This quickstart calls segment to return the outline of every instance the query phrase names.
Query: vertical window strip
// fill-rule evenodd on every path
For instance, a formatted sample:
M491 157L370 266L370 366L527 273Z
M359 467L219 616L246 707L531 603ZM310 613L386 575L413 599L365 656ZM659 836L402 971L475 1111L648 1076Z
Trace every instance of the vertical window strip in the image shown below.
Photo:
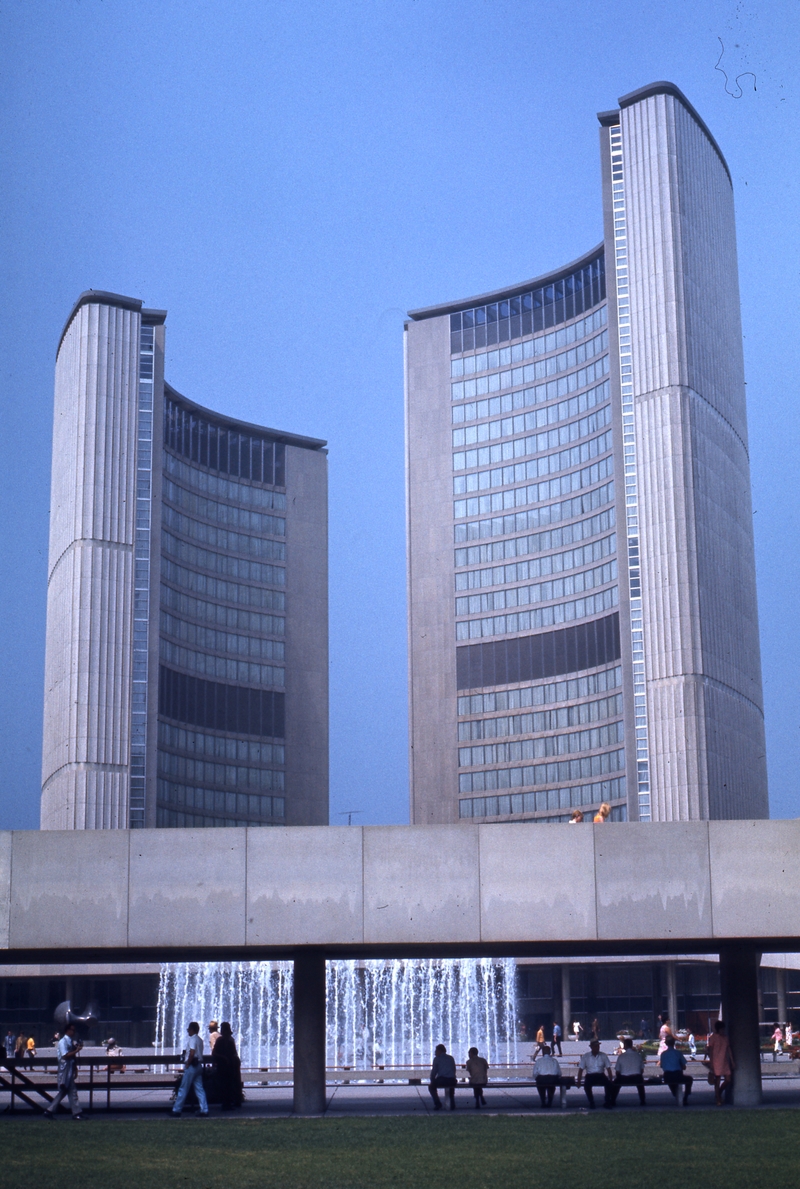
M651 822L651 793L649 773L649 737L644 664L644 652L637 466L637 448L634 416L627 228L623 146L621 128L618 124L610 128L609 138L614 228L614 255L622 408L624 472L626 503L626 528L631 616L631 638L633 671L638 810L639 820Z
M129 790L129 825L131 829L145 828L146 741L150 575L150 547L152 500L152 438L154 359L154 326L141 326L140 331L138 377L136 479L136 518L134 564L134 595L131 726Z

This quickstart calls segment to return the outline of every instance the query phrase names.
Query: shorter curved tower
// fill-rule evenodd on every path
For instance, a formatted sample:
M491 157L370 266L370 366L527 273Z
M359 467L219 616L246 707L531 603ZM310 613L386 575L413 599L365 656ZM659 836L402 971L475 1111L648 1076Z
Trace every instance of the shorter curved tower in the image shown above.
M57 358L47 628L41 825L53 829L325 824L328 817L327 592L327 462L324 442L233 420L195 404L163 382L165 312L145 309L137 300L95 290L81 294L62 335Z

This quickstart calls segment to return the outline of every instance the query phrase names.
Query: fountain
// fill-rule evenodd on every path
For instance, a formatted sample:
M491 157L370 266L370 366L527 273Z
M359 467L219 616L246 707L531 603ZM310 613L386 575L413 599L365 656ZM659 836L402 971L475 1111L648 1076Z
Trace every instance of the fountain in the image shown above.
M358 1069L422 1066L431 1061L435 1044L442 1042L459 1057L474 1043L494 1064L516 1062L516 1020L515 965L514 959L339 960L327 962L327 1065ZM293 967L291 962L244 962L236 963L180 963L161 966L156 1037L157 1053L182 1050L188 1022L195 1019L204 1029L210 1019L229 1020L245 1067L273 1069L292 1067L292 991Z

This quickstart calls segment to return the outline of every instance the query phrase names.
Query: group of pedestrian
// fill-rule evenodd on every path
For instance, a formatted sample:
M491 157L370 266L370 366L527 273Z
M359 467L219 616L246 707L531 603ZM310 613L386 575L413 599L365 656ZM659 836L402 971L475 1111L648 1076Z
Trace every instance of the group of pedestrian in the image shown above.
M241 1076L241 1064L229 1021L212 1021L208 1024L211 1065L223 1111L240 1108L244 1098ZM200 1025L195 1021L191 1021L187 1030L189 1039L183 1055L184 1068L171 1113L174 1117L180 1117L192 1089L197 1102L199 1117L208 1117L209 1107L203 1079L204 1044L200 1032Z
M5 1056L8 1061L14 1060L21 1065L27 1061L32 1065L33 1060L37 1055L35 1038L22 1031L16 1037L10 1027L4 1039L4 1046Z
M604 824L610 820L611 810L610 803L602 802L592 819L593 824ZM585 820L585 814L579 809L574 809L570 817L568 824L582 824Z

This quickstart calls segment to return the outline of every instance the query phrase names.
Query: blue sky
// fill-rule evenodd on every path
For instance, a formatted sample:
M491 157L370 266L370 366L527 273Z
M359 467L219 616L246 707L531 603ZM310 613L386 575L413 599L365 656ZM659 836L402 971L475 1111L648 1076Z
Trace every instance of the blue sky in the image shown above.
M572 259L601 239L597 111L614 107L617 97L656 78L675 81L703 115L728 159L736 191L772 815L799 815L800 719L798 340L798 8L792 3L618 3L446 0L177 2L138 5L120 0L6 0L0 13L2 307L0 369L5 464L0 473L2 573L0 632L0 828L38 826L53 361L58 335L75 297L86 288L117 290L167 310L167 378L191 399L245 419L328 439L330 448L331 821L356 808L361 822L407 821L407 735L402 372L402 323L405 310L518 282Z

